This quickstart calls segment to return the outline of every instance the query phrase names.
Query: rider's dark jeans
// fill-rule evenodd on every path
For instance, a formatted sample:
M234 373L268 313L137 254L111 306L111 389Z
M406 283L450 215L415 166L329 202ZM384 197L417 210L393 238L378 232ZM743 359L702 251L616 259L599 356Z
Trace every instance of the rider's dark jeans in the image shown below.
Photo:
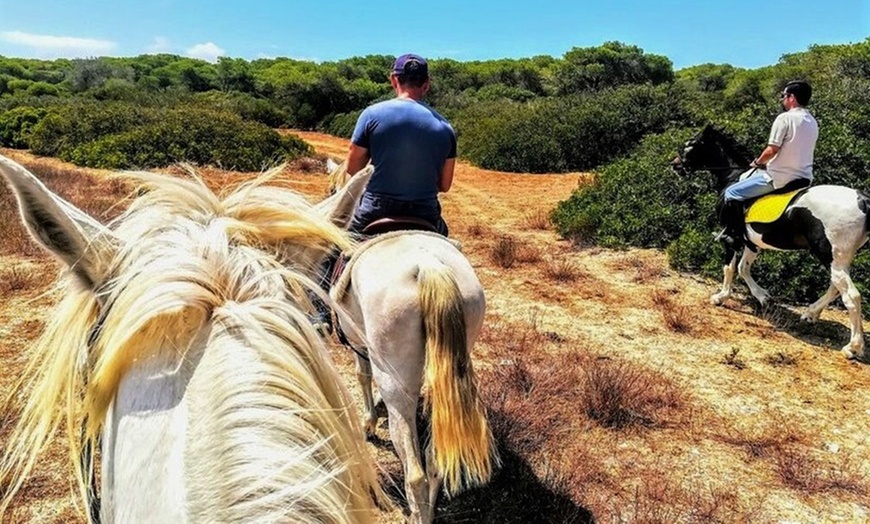
M392 216L408 216L423 219L433 224L437 232L445 236L448 236L448 228L441 215L441 207L437 198L422 200L413 200L409 201L395 199L387 196L368 193L363 194L350 226L349 230L354 233L359 233L369 224L379 219Z

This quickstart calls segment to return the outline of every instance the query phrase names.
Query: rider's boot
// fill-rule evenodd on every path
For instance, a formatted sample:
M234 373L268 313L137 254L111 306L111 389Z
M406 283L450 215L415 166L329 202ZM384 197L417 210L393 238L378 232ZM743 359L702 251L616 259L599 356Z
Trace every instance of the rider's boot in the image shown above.
M725 227L716 237L716 240L720 241L733 250L739 250L742 246L744 242L745 232L745 217L742 201L733 200L725 202L721 211L721 220Z

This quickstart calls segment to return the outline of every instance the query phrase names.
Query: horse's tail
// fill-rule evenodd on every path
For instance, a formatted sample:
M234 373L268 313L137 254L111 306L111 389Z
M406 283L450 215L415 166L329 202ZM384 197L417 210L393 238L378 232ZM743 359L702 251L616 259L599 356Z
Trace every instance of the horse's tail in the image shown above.
M448 494L453 495L467 487L484 484L488 482L498 461L492 434L487 421L485 410L479 397L467 340L467 329L461 293L451 269L439 262L420 267L418 278L423 324L426 340L426 357L424 383L426 408L430 412L431 428L430 444L434 452L434 461Z

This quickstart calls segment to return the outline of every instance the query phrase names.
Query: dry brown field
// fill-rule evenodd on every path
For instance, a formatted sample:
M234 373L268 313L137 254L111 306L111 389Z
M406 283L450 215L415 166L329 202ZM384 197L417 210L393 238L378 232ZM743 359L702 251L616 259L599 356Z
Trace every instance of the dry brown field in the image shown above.
M578 246L557 237L546 220L547 212L589 178L583 174L539 175L497 173L459 163L453 188L442 200L452 237L461 241L486 290L488 306L484 330L473 354L504 464L490 486L439 503L437 522L762 523L869 522L870 514L870 366L847 360L836 350L848 341L845 313L830 307L816 326L801 325L797 309L778 305L762 312L740 295L718 309L707 302L719 283L672 271L661 251L635 249L620 251ZM10 390L26 361L29 343L36 338L56 299L49 289L58 265L34 246L21 227L6 187L0 189L0 391L15 400L0 417L0 447L24 392ZM85 522L74 503L60 438L47 453L13 507L10 522ZM115 215L124 205L115 205L130 189L106 179L107 172L87 170L17 151L1 150L33 170L48 186L103 220ZM401 522L401 472L384 421L370 447L381 465L384 485L399 507L382 515L382 522ZM317 200L325 194L326 180L315 161L290 164L280 180ZM347 141L315 133L299 133L321 153L339 157L347 148ZM358 395L351 353L335 343L331 351L351 391ZM208 182L219 188L252 175L205 169Z

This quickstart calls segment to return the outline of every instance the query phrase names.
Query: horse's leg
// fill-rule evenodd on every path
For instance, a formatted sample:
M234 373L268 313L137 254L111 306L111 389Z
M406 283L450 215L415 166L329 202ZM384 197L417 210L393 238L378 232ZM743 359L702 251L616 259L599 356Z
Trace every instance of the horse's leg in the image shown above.
M811 323L817 322L820 316L821 311L825 309L831 301L835 299L839 293L839 291L832 280L827 290L817 301L810 305L807 309L801 316L801 320Z
M757 257L757 253L747 247L744 251L738 266L738 273L744 280L748 286L753 297L757 299L762 306L765 306L769 300L769 293L755 282L751 275L751 267Z
M366 414L366 418L364 424L364 429L367 435L375 435L378 416L372 393L372 369L370 361L364 358L360 355L356 353L356 374L362 390Z
M731 295L733 280L736 271L737 263L737 253L726 246L726 263L723 270L724 276L722 287L719 293L717 293L711 296L711 303L715 305L721 305Z
M438 467L435 461L435 455L434 446L430 440L426 447L426 469L428 481L429 493L429 503L433 508L435 507L442 483L442 479L438 474Z
M850 315L851 329L850 342L841 349L847 358L864 358L864 342L861 307L861 297L849 274L849 263L839 259L835 256L831 269L831 281L840 292L842 300Z
M386 383L376 376L377 383L386 404L390 427L390 436L405 470L405 493L411 513L411 522L427 523L432 522L433 515L433 509L428 500L426 474L423 469L417 434L417 408L418 394L411 394L403 388L393 386L387 377Z

